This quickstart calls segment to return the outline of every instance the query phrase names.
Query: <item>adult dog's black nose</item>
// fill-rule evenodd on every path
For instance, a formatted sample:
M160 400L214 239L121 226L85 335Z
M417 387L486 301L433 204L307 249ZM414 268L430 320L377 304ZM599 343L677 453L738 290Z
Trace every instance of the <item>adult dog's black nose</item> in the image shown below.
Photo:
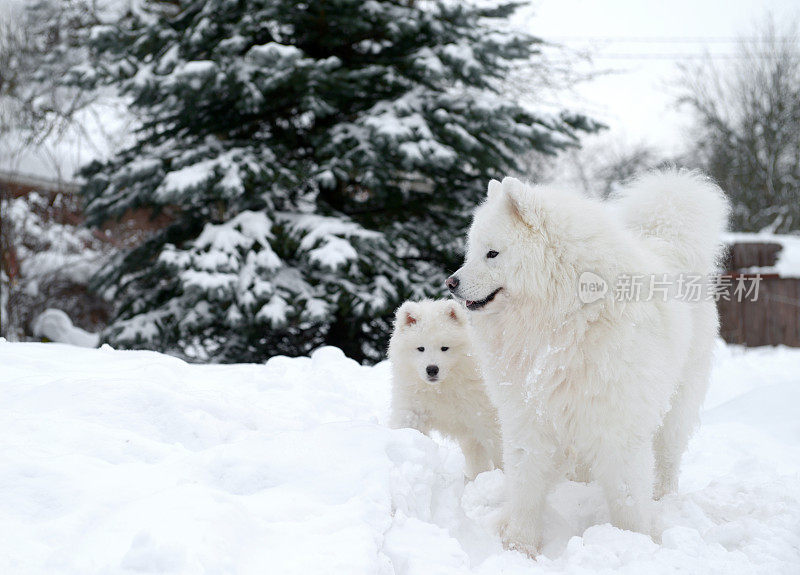
M428 376L433 377L437 375L439 371L439 370L438 366L434 365L430 365L426 367L426 371L428 375Z
M454 275L448 278L445 283L449 290L453 291L454 290L459 286L459 279Z

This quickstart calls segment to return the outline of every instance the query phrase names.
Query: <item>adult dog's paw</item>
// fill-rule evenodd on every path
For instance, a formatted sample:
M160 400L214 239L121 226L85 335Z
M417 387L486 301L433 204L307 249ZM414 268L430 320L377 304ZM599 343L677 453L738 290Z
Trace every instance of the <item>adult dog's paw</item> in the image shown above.
M504 517L500 521L498 527L503 545L506 549L518 551L527 554L530 558L535 558L541 550L541 534L535 523L532 519L520 516L506 512Z
M654 499L659 500L670 494L676 494L678 490L678 483L677 474L673 474L662 477L658 477L654 486Z

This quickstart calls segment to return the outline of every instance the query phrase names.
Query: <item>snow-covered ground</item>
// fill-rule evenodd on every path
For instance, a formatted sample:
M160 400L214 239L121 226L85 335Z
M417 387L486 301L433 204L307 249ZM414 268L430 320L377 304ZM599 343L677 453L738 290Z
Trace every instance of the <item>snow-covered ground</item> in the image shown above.
M719 347L714 378L699 431L684 462L680 494L657 504L664 533L660 542L606 525L607 512L596 486L565 483L551 496L545 552L536 561L502 548L492 526L501 501L503 472L489 472L464 485L462 456L455 445L434 441L412 430L388 430L389 365L370 367L360 366L333 348L320 349L309 358L274 358L265 365L198 366L156 353L82 349L58 344L0 343L0 573L221 573L297 574L576 573L800 573L800 350Z

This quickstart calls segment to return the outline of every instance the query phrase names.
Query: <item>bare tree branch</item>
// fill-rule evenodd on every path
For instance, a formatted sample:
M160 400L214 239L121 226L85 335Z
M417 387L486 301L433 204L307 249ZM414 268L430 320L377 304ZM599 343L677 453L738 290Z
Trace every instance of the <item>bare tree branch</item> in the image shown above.
M683 91L679 101L693 111L695 118L695 145L690 156L725 187L735 204L734 225L740 229L754 231L766 228L782 232L800 230L800 36L797 21L780 26L769 16L762 25L757 37L739 44L739 58L722 67L714 64L710 58L696 66L684 69L680 85Z

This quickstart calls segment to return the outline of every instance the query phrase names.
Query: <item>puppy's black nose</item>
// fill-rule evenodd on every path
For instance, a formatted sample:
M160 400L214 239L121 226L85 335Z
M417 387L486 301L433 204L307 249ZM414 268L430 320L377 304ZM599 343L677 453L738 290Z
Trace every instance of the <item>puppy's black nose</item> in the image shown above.
M432 377L437 375L439 371L439 370L438 366L434 365L430 365L426 367L426 371L428 375Z
M454 290L459 286L459 279L454 275L448 278L445 283L449 290L453 291Z

